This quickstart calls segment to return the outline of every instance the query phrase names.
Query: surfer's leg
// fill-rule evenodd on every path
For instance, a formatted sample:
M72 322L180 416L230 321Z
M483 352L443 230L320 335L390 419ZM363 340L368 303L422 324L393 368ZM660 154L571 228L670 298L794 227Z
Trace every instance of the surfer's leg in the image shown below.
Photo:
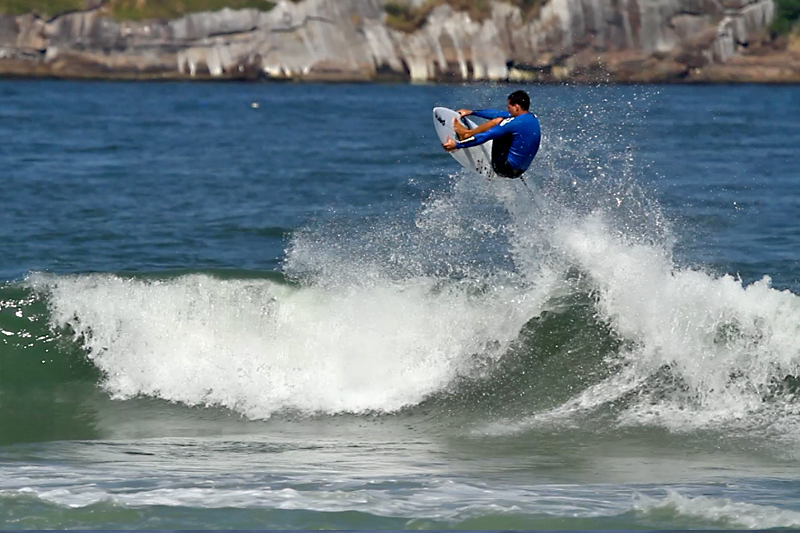
M508 178L517 178L523 173L512 167L508 161L508 155L511 145L512 139L511 135L504 135L493 140L492 149L492 169L499 175Z
M503 160L495 162L493 159L492 167L495 173L502 177L513 179L518 178L525 172L511 166L507 160Z
M504 174L498 169L503 169L507 162L508 154L510 149L512 138L510 135L504 135L493 140L492 145L492 168L499 174Z
M458 119L454 119L454 129L460 141L483 132L487 131L504 120L501 118L496 118L487 121L479 125L472 129L469 129L461 123Z

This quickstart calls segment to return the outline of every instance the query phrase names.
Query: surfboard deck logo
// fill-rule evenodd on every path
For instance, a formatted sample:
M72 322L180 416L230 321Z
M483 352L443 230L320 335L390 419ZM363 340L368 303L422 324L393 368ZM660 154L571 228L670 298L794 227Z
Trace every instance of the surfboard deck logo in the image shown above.
M491 156L492 140L484 144L464 149L455 150L449 154L465 168L488 178L493 178L497 177L491 166ZM443 107L434 107L433 112L433 119L434 127L441 143L445 142L448 137L456 141L458 138L453 127L453 121L457 119L470 129L477 127L475 123L467 117L460 117L459 113L451 109Z

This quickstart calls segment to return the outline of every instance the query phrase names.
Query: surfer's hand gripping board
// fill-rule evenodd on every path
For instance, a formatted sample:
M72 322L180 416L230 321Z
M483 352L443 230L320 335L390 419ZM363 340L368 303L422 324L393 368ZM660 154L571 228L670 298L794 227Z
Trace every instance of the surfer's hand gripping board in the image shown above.
M471 170L490 179L497 177L492 169L491 160L491 154L492 140L483 144L469 148L452 150L448 152L465 168ZM456 111L443 107L435 107L433 111L433 120L436 131L441 143L444 145L448 138L457 141L459 138L454 127L454 120L458 120L467 129L472 129L477 126L473 121L462 115L464 110Z

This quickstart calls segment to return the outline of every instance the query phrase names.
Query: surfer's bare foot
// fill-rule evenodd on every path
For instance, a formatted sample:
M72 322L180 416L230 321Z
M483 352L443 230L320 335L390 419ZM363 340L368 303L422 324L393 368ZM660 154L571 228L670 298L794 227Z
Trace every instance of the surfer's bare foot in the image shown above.
M458 119L454 119L453 126L456 134L459 140L463 140L464 138L468 137L468 130Z

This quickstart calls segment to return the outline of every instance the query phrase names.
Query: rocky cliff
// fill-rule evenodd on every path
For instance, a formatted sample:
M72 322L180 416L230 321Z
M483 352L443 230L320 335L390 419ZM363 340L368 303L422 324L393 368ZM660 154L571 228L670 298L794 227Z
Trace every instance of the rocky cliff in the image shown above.
M421 81L503 80L605 82L696 81L800 81L800 50L756 55L752 52L773 16L774 0L548 0L533 16L508 3L493 1L489 16L478 21L444 3L430 12L420 28L410 33L388 27L383 0L283 0L267 13L253 9L197 13L172 21L118 22L108 17L102 6L45 20L34 15L0 16L0 72L7 75L121 78L265 78L301 80L364 80L391 79Z

